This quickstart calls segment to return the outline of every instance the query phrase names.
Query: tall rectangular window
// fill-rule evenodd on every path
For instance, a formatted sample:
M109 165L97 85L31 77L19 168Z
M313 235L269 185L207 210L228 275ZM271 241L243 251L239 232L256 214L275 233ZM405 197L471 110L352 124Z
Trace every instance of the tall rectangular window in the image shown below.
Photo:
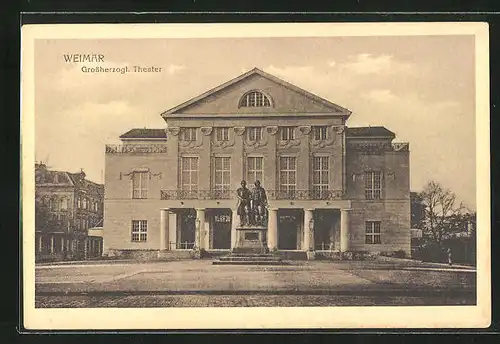
M247 128L247 140L250 141L261 141L262 139L262 128L260 127L251 127Z
M229 139L229 128L223 127L219 127L221 128L216 128L216 141L221 142L230 140Z
M313 197L315 199L322 199L327 197L329 188L329 157L325 156L314 156L313 159L313 172L313 179L312 183Z
M369 200L380 199L381 197L381 172L379 171L367 171L364 173L365 189L365 198Z
M197 137L197 128L191 127L185 127L187 128L182 128L181 135L181 140L184 141L196 141Z
M134 172L132 176L132 197L135 199L146 199L147 197L148 189L149 173L147 172ZM85 201L84 206L86 203Z
M147 240L147 221L145 220L132 220L132 225L131 240L134 242L146 242Z
M252 185L256 180L260 181L261 184L264 184L264 158L260 156L253 156L247 158L247 181L248 185Z
M328 139L328 135L327 126L317 126L313 128L314 130L314 139L317 140L324 140Z
M214 189L216 198L224 198L229 195L230 185L230 168L231 170L230 161L230 157L215 157L214 164Z
M282 197L289 198L293 199L295 195L296 185L296 157L280 157L280 194L282 194Z
M365 224L365 243L368 244L381 244L381 232L380 230L381 226L381 222L379 221L366 221Z
M199 170L198 157L182 157L181 164L182 171L181 174L181 187L184 192L186 192L183 197L187 198L191 198L195 196L197 192L198 186L198 176Z
M280 128L280 139L283 141L294 140L295 138L295 128L293 127L284 127Z
M263 178L263 157L248 157L247 160L247 181L248 185L252 185L256 180L259 180L262 184L264 183Z

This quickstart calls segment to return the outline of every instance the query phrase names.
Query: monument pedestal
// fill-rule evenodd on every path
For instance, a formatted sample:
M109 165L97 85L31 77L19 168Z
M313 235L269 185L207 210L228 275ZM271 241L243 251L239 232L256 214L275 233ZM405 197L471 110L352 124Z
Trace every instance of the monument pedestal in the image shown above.
M229 255L220 257L212 262L215 265L281 265L286 264L282 261L280 256L270 253L267 244L267 228L259 226L242 226L236 228L237 237L235 246Z
M235 247L232 250L233 253L242 253L263 254L268 253L267 240L267 227L248 226L250 227L237 227L236 230L237 238Z

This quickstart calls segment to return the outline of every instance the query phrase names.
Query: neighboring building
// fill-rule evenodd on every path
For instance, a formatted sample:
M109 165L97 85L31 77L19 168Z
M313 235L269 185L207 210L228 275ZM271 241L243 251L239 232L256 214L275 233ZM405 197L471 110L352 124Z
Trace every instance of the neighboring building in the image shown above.
M409 143L393 143L396 134L383 127L347 127L350 111L258 69L254 69L234 79L161 114L166 122L166 129L133 129L121 136L123 145L106 145L104 244L105 254L116 255L133 252L143 255L147 252L191 250L195 247L210 251L225 251L235 246L237 221L235 192L244 178L250 186L258 179L267 191L269 201L267 241L270 248L282 251L356 251L389 252L401 250L410 255Z
M36 230L35 240L36 260L84 259L93 256L102 250L102 238L89 240L87 230L92 227L102 225L103 213L104 186L87 180L83 171L76 173L49 170L44 164L38 163L35 165L36 207L36 218L35 222Z

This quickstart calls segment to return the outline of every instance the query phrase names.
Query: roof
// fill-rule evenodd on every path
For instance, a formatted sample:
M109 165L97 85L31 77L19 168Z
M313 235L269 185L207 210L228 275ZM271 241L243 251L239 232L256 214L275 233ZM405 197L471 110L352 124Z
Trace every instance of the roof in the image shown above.
M348 127L346 133L346 137L389 137L394 138L396 134L382 126L370 126L368 127Z
M64 186L73 186L74 184L72 179L69 173L62 171L56 171L44 169L37 169L35 172L35 180L37 185L48 184L54 184Z
M135 128L121 135L120 138L126 138L124 139L133 138L156 138L158 139L162 138L166 138L166 130L164 129L153 129L139 128Z
M202 99L210 96L248 77L255 75L259 75L264 78L268 79L289 89L307 97L337 111L344 112L346 116L350 116L351 111L307 91L301 88L279 78L263 71L257 68L253 68L253 69L214 88L213 88L206 92L174 107L162 113L162 117L165 117L166 115L175 113L197 102Z

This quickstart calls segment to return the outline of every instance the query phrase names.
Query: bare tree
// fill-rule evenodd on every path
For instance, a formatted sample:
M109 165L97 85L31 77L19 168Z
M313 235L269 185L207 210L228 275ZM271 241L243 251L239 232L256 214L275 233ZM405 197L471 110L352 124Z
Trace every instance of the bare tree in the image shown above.
M453 227L450 222L453 218L461 214L465 208L462 203L458 204L457 203L456 195L448 189L443 188L443 186L433 181L429 181L420 194L424 208L423 228L425 235L436 243L441 246L443 240Z

